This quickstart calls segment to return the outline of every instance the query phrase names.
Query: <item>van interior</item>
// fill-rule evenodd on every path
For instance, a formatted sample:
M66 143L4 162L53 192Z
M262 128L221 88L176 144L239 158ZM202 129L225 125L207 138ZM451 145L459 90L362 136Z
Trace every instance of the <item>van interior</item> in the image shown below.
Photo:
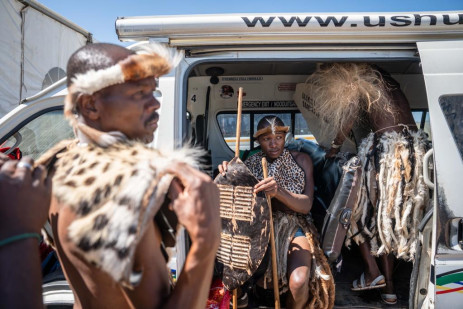
M238 87L244 88L241 131L240 154L242 158L255 151L258 145L252 138L260 118L266 115L277 115L290 127L291 138L309 140L316 143L316 138L309 129L316 124L306 122L300 111L293 101L294 90L298 83L304 83L307 77L314 72L319 62L295 60L287 61L262 60L258 61L211 62L201 63L191 68L188 75L187 109L188 131L184 133L194 145L203 147L208 150L210 156L207 160L210 166L207 171L213 178L217 173L217 166L223 161L230 161L235 156L237 99ZM394 266L394 282L398 300L396 305L387 305L381 302L380 289L358 292L351 292L352 282L359 277L363 270L362 258L357 247L354 243L350 249L343 248L342 258L337 265L333 265L333 274L335 278L336 289L335 308L408 308L409 302L410 285L413 269L412 263L396 259ZM431 136L425 85L418 57L404 60L364 61L377 66L392 75L399 83L408 100L417 125ZM252 288L249 288L250 307L257 307L263 304L252 298ZM313 217L316 225L319 229L323 223L323 217Z
M315 123L307 123L293 100L294 91L298 83L303 83L322 61L298 59L277 60L273 59L227 60L211 57L212 60L202 61L188 68L182 97L178 99L184 103L185 118L181 120L185 124L183 133L185 140L196 146L205 148L208 152L205 171L213 177L217 174L217 166L223 161L228 161L233 158L236 142L236 127L237 95L239 86L244 88L240 149L240 155L243 159L258 148L252 136L256 129L257 123L264 115L277 115L291 128L290 137L297 139L305 139L316 143L317 138L310 129ZM394 269L394 283L399 302L393 306L382 303L377 289L360 293L351 291L352 282L359 277L363 270L360 254L356 246L352 245L351 249L343 248L342 261L333 266L336 287L335 308L409 308L409 293L414 292L417 280L427 281L428 275L419 274L419 262L412 263L397 260ZM431 136L428 106L424 81L419 56L377 60L356 58L355 62L366 62L376 65L393 76L399 83L408 100L417 125ZM24 155L31 155L35 160L55 143L62 139L72 137L72 131L62 116L62 110L51 110L28 123L10 136L3 145L13 148L19 147ZM327 209L322 209L321 215L314 216L316 226L320 228L323 221L323 212ZM250 308L264 305L254 300L250 289ZM429 259L430 246L424 246L421 255ZM65 304L72 305L72 293L67 289L69 301ZM60 276L60 282L65 285L64 277ZM336 61L353 61L346 58ZM429 266L429 261L420 264ZM56 137L50 138L50 134Z

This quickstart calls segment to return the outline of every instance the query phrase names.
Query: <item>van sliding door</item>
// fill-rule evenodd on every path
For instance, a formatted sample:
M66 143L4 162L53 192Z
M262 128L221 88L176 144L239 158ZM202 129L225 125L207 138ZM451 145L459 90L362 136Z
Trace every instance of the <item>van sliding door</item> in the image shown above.
M417 43L420 55L428 99L434 155L435 179L433 229L431 259L431 264L428 268L429 287L418 287L415 291L427 296L425 307L451 308L461 301L463 290L463 201L462 196L463 152L463 40L457 41L426 42ZM426 267L420 266L420 276L426 275L421 271Z

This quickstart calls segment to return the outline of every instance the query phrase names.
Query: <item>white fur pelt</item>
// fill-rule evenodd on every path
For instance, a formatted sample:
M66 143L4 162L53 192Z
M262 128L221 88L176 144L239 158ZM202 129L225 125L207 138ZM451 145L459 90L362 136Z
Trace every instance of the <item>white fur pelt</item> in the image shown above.
M415 242L418 235L417 228L424 214L425 207L428 203L429 197L429 192L423 180L423 157L429 146L426 134L421 131L415 132L404 131L399 133L395 132L387 132L378 137L371 133L362 143L359 149L359 155L365 171L361 186L361 193L356 207L353 212L351 228L348 233L348 239L345 244L350 246L350 237L358 244L369 240L371 247L371 253L376 256L392 253L397 257L409 261L414 261L415 251Z
M363 140L358 152L359 159L361 158L363 174L361 179L360 190L356 204L356 206L353 210L350 229L348 231L345 245L350 246L352 238L357 243L361 243L366 241L365 237L370 238L377 237L375 236L376 228L376 217L367 215L375 210L373 208L374 203L372 201L376 201L376 173L374 165L367 161L366 158L370 157L370 160L374 159L369 156L369 153L373 147L373 134Z

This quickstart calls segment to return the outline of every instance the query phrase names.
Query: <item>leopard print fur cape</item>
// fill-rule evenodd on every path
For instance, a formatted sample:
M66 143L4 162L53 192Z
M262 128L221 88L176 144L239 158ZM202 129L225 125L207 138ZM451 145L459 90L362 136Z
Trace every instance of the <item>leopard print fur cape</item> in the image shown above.
M105 133L86 127L87 133L96 135L87 138L87 142L63 141L48 151L37 163L45 164L55 157L57 158L53 180L53 195L59 202L72 208L77 217L70 225L68 229L69 238L81 252L86 261L105 271L116 281L129 288L137 284L143 274L133 272L133 259L135 250L149 223L161 206L174 176L165 172L166 168L174 162L183 162L197 167L198 158L201 154L196 149L184 149L167 153L152 149L139 142L128 141L122 133L118 132Z
M296 162L290 152L286 149L284 149L283 153L276 159L271 162L268 160L268 173L269 177L273 177L278 184L287 190L294 193L299 194L303 193L305 186L305 174L303 169ZM255 177L259 180L263 180L262 158L265 154L261 151L246 159L244 163L250 170Z

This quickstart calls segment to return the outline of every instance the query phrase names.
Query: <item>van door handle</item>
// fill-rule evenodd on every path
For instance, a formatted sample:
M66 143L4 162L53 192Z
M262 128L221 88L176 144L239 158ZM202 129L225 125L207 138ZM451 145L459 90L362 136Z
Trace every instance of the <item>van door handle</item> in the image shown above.
M426 185L432 190L436 189L435 188L435 185L431 180L429 176L429 172L430 168L429 166L430 158L433 157L433 149L431 148L425 155L423 158L423 179Z

